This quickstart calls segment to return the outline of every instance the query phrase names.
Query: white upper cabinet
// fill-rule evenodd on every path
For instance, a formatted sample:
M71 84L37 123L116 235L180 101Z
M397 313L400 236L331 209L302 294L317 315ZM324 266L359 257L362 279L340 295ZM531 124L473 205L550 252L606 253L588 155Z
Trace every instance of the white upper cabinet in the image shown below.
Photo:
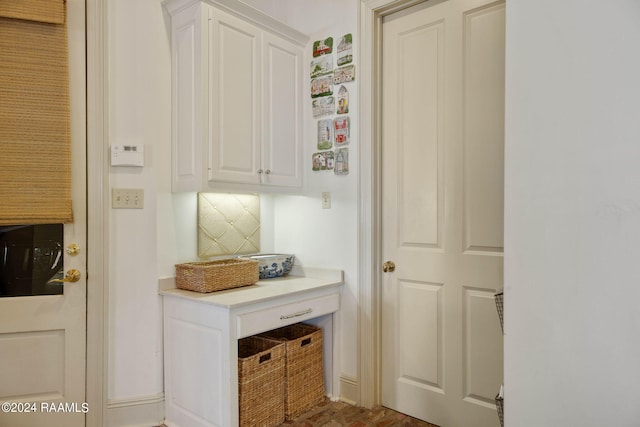
M259 170L261 165L261 113L262 109L261 40L262 31L249 23L225 13L210 8L209 33L209 79L208 103L210 107L208 144L208 180L212 181L260 184Z
M302 51L300 46L264 32L263 37L263 74L264 78L262 110L262 157L263 183L276 186L296 187L301 185L302 167Z
M222 0L168 0L164 4L171 16L172 60L172 149L172 187L174 192L224 190L247 191L295 191L302 186L302 70L303 49L308 40L306 36L238 1Z

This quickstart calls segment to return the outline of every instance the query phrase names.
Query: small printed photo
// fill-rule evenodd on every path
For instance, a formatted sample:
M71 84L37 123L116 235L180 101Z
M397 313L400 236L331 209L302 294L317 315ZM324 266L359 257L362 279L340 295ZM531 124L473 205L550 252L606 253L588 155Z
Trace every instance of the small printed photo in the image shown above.
M331 149L333 145L333 124L331 119L326 119L318 121L318 126L317 133L318 137L317 144L317 150L324 150Z
M336 114L345 114L349 112L349 93L347 88L343 84L338 91L337 100L337 107Z
M340 66L348 64L353 61L353 53L352 45L353 47L352 38L352 34L350 33L343 36L337 48L337 65Z
M310 76L312 79L329 74L333 73L333 58L331 55L319 57L311 61L310 68Z
M317 118L334 114L335 108L335 100L333 96L323 97L317 98L312 101L312 107L313 117Z
M316 78L311 81L311 97L313 98L325 96L333 94L333 85L332 78L329 74L329 76L325 76Z
M334 151L327 151L325 152L318 152L313 154L312 161L312 171L332 170L334 167Z
M335 146L341 146L349 144L350 138L350 121L348 116L343 116L341 117L336 117L333 121Z
M328 37L327 39L315 41L313 44L313 57L316 57L332 53L333 49L333 37Z
M334 84L339 84L347 82L355 81L355 65L350 65L344 67L338 68L334 70L334 76L333 80Z
M334 173L337 175L347 175L349 172L349 153L348 148L341 148L335 151L335 156Z

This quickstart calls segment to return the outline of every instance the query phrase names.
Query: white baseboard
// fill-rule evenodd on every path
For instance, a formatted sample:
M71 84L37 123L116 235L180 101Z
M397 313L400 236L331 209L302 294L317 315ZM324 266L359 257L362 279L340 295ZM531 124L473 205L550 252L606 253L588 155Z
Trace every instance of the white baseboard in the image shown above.
M125 399L110 399L107 403L107 427L149 427L162 425L164 421L164 393L160 393L156 395L143 396Z
M164 393L160 393L156 395L146 396L124 399L110 399L107 403L107 427L149 427L162 425L164 421ZM356 378L345 375L340 375L340 401L353 405L359 405L359 384Z
M340 375L340 400L348 404L355 405L359 405L359 384L357 379L346 375Z

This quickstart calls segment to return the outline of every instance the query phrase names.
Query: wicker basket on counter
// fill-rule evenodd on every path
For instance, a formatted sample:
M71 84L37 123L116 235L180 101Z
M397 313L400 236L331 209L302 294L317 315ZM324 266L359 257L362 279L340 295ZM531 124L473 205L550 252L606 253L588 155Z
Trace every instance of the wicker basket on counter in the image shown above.
M225 259L212 261L184 263L176 265L176 288L205 293L230 289L253 284L259 280L258 261L249 259L239 259Z
M285 369L285 348L283 343L254 336L238 340L238 366L239 422L240 427L252 427L259 426L264 427L279 426L285 419L284 393L285 385L284 381Z

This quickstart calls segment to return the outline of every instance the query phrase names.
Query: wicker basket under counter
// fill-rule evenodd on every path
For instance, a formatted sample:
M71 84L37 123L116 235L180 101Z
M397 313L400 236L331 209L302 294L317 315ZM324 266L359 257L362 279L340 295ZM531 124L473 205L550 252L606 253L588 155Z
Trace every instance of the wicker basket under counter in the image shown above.
M239 423L240 427L253 427L257 426L266 427L279 426L285 419L284 393L285 385L284 381L285 371L285 345L281 342L253 336L251 337L243 338L238 341L238 377Z
M323 334L321 328L303 323L297 323L260 334L260 336L283 342L286 350L285 362L285 416L287 420L292 420L324 400L325 392L323 366Z
M250 285L255 283L259 280L258 261L249 259L240 259L235 258L210 261L182 263L175 266L176 270L176 288L204 293L219 291Z

